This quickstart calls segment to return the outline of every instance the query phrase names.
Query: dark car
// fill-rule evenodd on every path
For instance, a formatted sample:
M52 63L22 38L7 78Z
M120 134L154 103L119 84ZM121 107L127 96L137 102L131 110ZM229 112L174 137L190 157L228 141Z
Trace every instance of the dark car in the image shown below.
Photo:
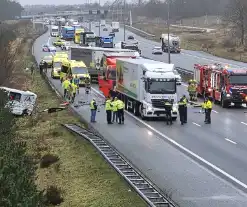
M115 33L114 32L110 32L112 33L109 33L109 36L115 37Z
M108 29L107 28L103 28L103 31L108 31Z
M129 40L134 40L134 36L130 35L126 38Z

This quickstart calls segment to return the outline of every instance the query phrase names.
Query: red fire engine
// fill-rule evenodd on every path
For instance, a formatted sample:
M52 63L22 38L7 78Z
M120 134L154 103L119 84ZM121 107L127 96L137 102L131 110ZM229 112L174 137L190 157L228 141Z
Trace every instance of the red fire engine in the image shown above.
M220 103L223 108L227 108L233 103L238 106L244 104L242 103L247 103L247 68L231 68L228 66L224 66L220 64L207 65L203 65L195 64L194 67L194 78L197 82L197 91L198 95L205 96L211 96L216 102Z
M119 58L135 58L139 56L136 52L119 52L113 53L115 52L111 53L104 53L103 58L103 76L99 75L98 78L99 88L103 93L106 97L108 97L111 90L113 90L113 89L116 84L116 59Z

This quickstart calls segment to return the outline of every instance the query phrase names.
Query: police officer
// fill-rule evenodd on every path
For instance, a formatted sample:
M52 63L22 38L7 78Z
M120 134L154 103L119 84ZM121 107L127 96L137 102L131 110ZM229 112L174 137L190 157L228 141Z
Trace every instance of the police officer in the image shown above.
M124 124L124 109L125 105L122 100L118 99L117 102L117 108L118 118L119 124Z
M205 106L205 124L211 124L211 118L212 104L212 98L210 97L211 98L206 97L205 103L204 108Z
M71 95L71 103L74 103L75 98L78 86L72 81L71 82L71 86L70 84L72 92Z
M80 80L77 75L73 78L73 81L76 86L77 84L77 94L79 94L79 86Z
M185 122L185 104L184 99L185 98L181 97L178 103L178 107L180 119L181 124L182 126Z
M45 73L47 73L48 65L47 61L46 63L45 61L44 64Z
M97 107L98 107L96 102L94 98L93 98L91 102L90 102L91 116L91 122L94 123L96 122L95 117L96 119L96 115Z
M171 126L172 124L172 109L173 105L172 101L168 100L170 101L165 101L164 106L165 104L166 117L167 125L169 125L169 122Z
M112 118L112 122L116 122L114 121L118 122L118 115L117 102L118 100L116 96L112 102L113 107L112 108L113 114Z
M44 60L41 60L40 65L39 63L40 74L44 73L43 72L44 66Z
M187 123L187 113L188 109L187 111L187 105L188 101L185 95L183 95L182 100L183 98L184 108L184 123Z
M68 94L69 90L68 92L70 85L70 81L66 78L64 82L63 80L62 86L64 90L64 98L68 97Z
M111 97L108 97L105 104L105 108L107 117L107 122L108 124L112 124L112 120L111 122L112 116L112 106L113 108L112 102L110 98Z

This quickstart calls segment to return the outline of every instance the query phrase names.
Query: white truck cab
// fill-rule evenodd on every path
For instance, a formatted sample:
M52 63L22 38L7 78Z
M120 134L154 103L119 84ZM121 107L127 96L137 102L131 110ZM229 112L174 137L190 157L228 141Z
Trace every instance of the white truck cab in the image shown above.
M0 90L6 93L7 97L7 102L5 107L10 109L10 112L15 115L31 115L34 109L35 104L36 102L37 96L35 93L28 91L24 91L11 88L4 87L0 87Z
M117 61L117 78L116 82L117 90L121 95L122 100L124 100L126 105L126 109L133 112L136 115L140 115L144 119L150 117L165 117L165 101L169 100L173 101L173 106L172 115L173 119L176 119L178 114L177 97L176 75L174 73L174 64L169 64L157 61L142 58L132 59L123 59L119 58Z

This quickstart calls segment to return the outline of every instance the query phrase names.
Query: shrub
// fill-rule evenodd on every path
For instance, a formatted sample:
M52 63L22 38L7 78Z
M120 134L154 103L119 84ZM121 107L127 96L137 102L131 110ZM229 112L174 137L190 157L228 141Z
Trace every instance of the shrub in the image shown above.
M40 161L40 168L46 168L53 164L54 163L56 163L59 159L59 157L55 155L49 154L47 154L43 156Z
M47 204L57 205L61 204L64 200L61 196L61 190L54 186L49 186L51 187L48 187L46 194L46 200Z

